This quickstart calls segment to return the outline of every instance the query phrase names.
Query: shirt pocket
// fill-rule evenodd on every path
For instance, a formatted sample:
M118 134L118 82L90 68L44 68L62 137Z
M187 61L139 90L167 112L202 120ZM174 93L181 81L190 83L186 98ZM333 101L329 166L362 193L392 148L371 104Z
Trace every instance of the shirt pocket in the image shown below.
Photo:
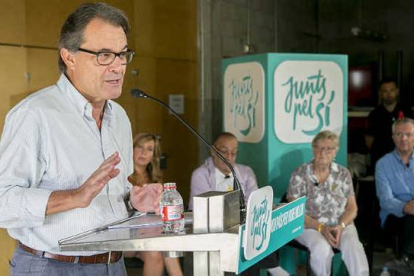
M344 188L336 184L333 184L329 187L330 191L330 192L334 198L346 198L345 192Z

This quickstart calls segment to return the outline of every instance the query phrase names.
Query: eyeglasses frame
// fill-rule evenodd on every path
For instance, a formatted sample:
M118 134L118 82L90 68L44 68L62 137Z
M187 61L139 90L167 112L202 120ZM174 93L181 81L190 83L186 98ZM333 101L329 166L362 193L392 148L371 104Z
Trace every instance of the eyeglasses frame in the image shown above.
M135 54L134 50L128 49L126 51L118 52L118 53L110 51L98 51L98 52L86 49L80 47L76 50L79 51L91 54L96 56L96 60L99 65L103 66L107 66L111 64L115 61L116 57L119 57L122 61L121 56L121 55L125 54L130 53L132 54L130 60L128 61L127 59L126 63L122 63L122 65L125 65L131 62ZM103 64L99 62L99 55L101 54L114 54L115 56L111 62L107 64Z

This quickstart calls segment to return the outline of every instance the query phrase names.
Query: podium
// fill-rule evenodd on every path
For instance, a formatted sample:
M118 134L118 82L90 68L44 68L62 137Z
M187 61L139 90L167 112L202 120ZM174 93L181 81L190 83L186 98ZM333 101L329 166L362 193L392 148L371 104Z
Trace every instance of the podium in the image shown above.
M270 253L265 252L261 256L248 260L244 260L243 251L245 225L234 224L229 226L226 217L227 212L238 211L238 191L205 196L204 202L207 206L206 213L195 211L193 220L191 213L185 213L186 218L185 233L175 234L163 234L160 217L152 214L144 214L112 223L59 241L60 251L135 251L194 252L194 275L220 276L227 272L239 273L275 250L273 245L268 247ZM293 202L272 212L272 223L274 218L273 214L279 214L280 220L275 219L275 227L281 230L284 216L288 218L287 212L297 207L304 208L304 200L297 202ZM303 231L304 213L296 219L297 225L292 225L293 230L286 226L285 230L292 233L280 242L276 243L269 239L269 241L279 247L291 240ZM225 229L217 228L217 221L216 217L224 221ZM224 216L219 216L213 212L215 208L222 208ZM200 226L203 221L216 220L206 224L207 229L201 230ZM222 201L223 205L218 204L208 205L209 198L216 203ZM281 235L279 239L284 235L281 231L275 234ZM192 220L195 224L196 230L193 226ZM209 225L216 225L210 229Z
M194 234L192 224L186 224L186 233L173 235L163 234L161 225L138 228L112 228L108 225L60 241L59 244L61 251L151 251L167 251L172 252L176 251L189 252L199 252L204 251L217 252L220 257L220 263L216 265L223 271L236 272L237 262L236 258L238 241L238 224L221 233ZM201 271L206 270L207 263L194 262L194 270ZM135 219L132 219L138 223L151 215L146 215ZM191 216L191 213L185 213L186 216ZM206 274L210 276L215 274Z

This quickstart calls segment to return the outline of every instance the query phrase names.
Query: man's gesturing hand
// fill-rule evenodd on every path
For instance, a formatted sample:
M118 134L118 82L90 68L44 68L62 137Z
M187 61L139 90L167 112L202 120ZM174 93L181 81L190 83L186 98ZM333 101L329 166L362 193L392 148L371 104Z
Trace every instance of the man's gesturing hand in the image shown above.
M50 196L47 204L46 211L47 215L66 211L78 208L83 208L89 206L91 202L102 189L110 180L118 175L120 171L114 167L120 162L119 154L116 152L103 162L98 168L79 188L71 190L53 191Z
M83 185L76 190L77 197L76 197L79 201L80 207L87 207L95 197L111 179L115 177L119 174L120 170L114 167L120 162L119 152L115 152L101 164L98 168L86 181Z

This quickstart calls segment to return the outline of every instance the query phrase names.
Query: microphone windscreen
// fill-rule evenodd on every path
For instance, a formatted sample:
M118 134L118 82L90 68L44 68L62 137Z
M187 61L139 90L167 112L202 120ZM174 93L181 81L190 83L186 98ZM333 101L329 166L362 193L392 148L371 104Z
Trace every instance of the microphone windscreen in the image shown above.
M142 90L138 89L133 89L131 90L131 94L133 97L140 98L145 98L147 95Z

